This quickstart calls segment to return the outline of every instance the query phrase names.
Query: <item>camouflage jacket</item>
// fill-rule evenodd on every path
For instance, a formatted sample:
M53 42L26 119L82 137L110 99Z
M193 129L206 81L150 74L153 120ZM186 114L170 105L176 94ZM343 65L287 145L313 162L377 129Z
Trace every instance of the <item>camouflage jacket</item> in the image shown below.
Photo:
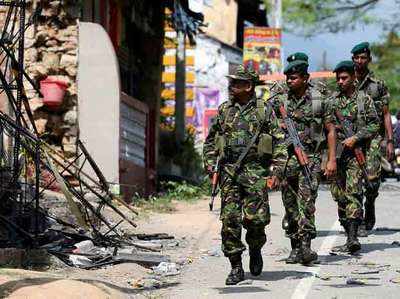
M248 158L244 160L242 164L251 162L259 163L267 169L271 164L273 167L273 175L281 175L287 158L286 148L283 142L284 136L279 128L279 124L275 118L271 117L272 109L268 109L268 105L263 101L258 100L254 96L247 105L242 106L230 100L220 105L217 115L210 129L204 144L203 151L204 164L206 168L214 166L218 156L223 156L223 164L232 164L236 162L253 137L257 134L260 122L263 123L259 137L248 153ZM267 161L261 157L259 146L265 136L271 141L272 149ZM256 103L261 103L265 113L261 117ZM224 140L222 150L219 139L222 135Z
M357 85L359 90L366 92L372 99L374 103L376 111L380 120L380 132L381 136L385 136L384 120L383 109L384 106L389 106L390 99L390 95L384 81L380 80L375 77L374 73L370 71L362 81L357 81Z
M326 98L326 93L310 84L305 93L299 100L289 91L285 91L280 95L275 98L273 102L274 110L277 114L278 118L282 119L279 112L279 106L284 105L287 111L288 115L293 121L305 150L309 154L320 153L321 150L326 142L326 138L324 132L324 128L325 124L334 122L330 103Z
M344 118L351 120L353 127L354 136L359 144L365 144L377 134L379 127L379 120L372 98L362 91L354 93L352 97L348 98L344 95L338 92L331 99L335 117L337 132L337 136L338 144L345 139L346 139L341 122L336 115L336 111L340 111Z

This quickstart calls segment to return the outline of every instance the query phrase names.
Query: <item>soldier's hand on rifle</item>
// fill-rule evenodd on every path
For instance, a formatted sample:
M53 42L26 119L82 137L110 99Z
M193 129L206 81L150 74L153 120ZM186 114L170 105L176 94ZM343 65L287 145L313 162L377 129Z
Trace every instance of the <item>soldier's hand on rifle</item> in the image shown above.
M267 188L271 190L273 190L279 187L280 183L279 178L276 176L272 176L267 178Z
M344 140L342 143L344 146L350 149L354 148L354 147L356 143L356 139L353 135L352 137L350 137Z
M336 175L337 167L337 165L336 160L328 161L325 170L324 175L328 178L330 178Z

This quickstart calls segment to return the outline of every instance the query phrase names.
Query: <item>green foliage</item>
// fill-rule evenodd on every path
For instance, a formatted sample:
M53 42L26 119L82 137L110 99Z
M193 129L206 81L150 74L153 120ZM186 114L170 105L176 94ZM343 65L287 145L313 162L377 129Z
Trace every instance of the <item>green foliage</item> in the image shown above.
M169 130L165 127L162 127L162 130L160 130L160 148L159 152L160 156L160 164L172 163L181 167L182 170L184 170L184 174L186 179L194 181L199 181L200 177L205 174L204 173L202 161L202 157L196 149L195 146L195 137L194 130L190 127L186 127L187 131L185 135L185 139L183 143L178 147L176 143L173 128Z
M192 185L184 181L182 182L172 182L174 181L161 182L161 191L157 195L144 199L137 195L134 196L133 201L135 205L141 208L146 211L152 211L166 213L175 211L175 206L174 202L179 201L194 202L199 199L208 194L210 188L208 180L205 180L202 185L198 186Z
M371 11L375 8L377 4L382 2L382 0L283 0L282 5L283 9L284 29L291 32L298 33L303 35L310 36L323 32L338 32L350 29L354 29L357 24L370 24L379 21L380 25L389 26L393 27L393 18L389 18L383 22L375 17ZM265 4L269 7L270 0L264 0Z
M399 34L395 32L390 32L387 36L385 41L381 44L374 44L371 48L374 60L371 66L372 70L374 71L378 78L384 79L386 84L387 85L391 95L391 100L390 109L392 114L396 113L400 108L400 38Z

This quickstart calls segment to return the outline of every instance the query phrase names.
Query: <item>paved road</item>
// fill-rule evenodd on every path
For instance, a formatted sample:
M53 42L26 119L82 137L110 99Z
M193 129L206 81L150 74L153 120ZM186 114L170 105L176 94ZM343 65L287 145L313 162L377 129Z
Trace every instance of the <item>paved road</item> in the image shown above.
M328 191L321 191L317 203L317 211L316 218L317 222L318 236L313 243L313 248L318 251L321 264L310 267L285 264L283 260L288 254L290 246L280 227L283 211L279 193L272 194L270 199L271 203L272 220L267 229L268 239L267 243L263 250L264 264L264 271L260 277L252 277L248 270L248 258L247 251L244 257L244 262L247 280L245 285L227 287L223 284L229 268L227 259L223 257L204 255L184 268L181 283L172 288L162 290L159 296L169 298L353 298L400 298L400 244L391 244L400 240L400 232L387 229L373 231L368 238L362 238L362 250L358 256L343 255L338 257L328 254L332 246L344 243L345 238L337 221L336 214L336 206ZM202 223L189 216L186 220L195 234L191 249L195 251L212 250L219 247L220 242L219 231L218 210L211 214L208 210L208 205L204 202L196 212ZM377 205L378 216L377 223L378 228L391 228L400 229L400 184L390 182L383 187ZM359 279L363 285L346 284L349 278ZM357 274L363 272L369 274ZM395 283L396 278L399 284Z

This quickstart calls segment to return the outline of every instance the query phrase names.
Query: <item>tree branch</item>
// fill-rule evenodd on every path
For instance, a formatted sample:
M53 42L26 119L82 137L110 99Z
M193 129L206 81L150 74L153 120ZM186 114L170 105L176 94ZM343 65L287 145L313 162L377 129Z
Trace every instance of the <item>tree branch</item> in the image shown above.
M364 8L372 5L375 4L381 0L368 0L363 3L359 4L356 5L356 4L348 6L336 7L337 11L341 11L356 10Z

